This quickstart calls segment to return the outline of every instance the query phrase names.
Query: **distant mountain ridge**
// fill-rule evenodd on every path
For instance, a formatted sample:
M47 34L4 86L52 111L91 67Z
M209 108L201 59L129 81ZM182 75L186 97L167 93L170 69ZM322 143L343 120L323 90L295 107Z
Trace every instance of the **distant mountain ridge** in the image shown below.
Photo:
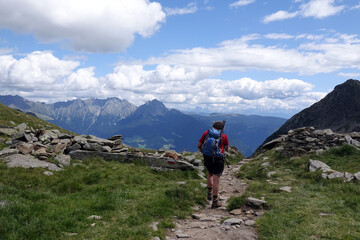
M99 137L106 138L116 134L120 134L124 136L124 142L130 146L157 149L173 149L177 151L197 151L196 144L203 132L210 128L214 121L226 119L227 121L225 132L229 137L231 145L237 146L242 153L247 156L253 153L263 140L282 125L287 119L273 117L251 116L236 114L212 114L208 116L190 114L185 114L175 109L167 109L163 103L157 100L149 101L138 107L125 100L121 100L117 98L99 99L75 100L50 104L29 101L18 96L0 96L0 101L13 108L17 108L25 112L34 112L38 116L61 127L80 134L91 134Z
M291 118L275 132L267 138L264 142L265 143L273 139L282 134L286 134L289 130L308 126L312 126L318 129L331 129L335 132L342 133L360 131L360 81L352 79L350 79L342 84L336 86L333 91L328 94L324 98L298 113Z
M19 109L25 112L33 112L40 118L44 119L61 127L80 134L98 134L98 129L103 129L106 133L106 129L111 126L116 122L126 117L136 109L136 106L126 100L122 100L117 98L99 99L88 99L84 100L78 99L65 102L59 102L52 104L48 104L37 102L33 102L25 99L19 96L12 96L8 95L6 96L0 96L0 102L10 107Z

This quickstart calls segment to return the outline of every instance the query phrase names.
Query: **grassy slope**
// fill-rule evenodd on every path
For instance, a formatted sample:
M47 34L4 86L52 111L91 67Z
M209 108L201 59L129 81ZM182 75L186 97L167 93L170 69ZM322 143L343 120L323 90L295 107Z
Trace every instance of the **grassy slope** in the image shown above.
M203 203L205 199L205 189L201 188L195 173L178 171L157 173L146 166L136 166L132 164L123 164L93 159L76 166L70 166L64 171L55 173L52 177L43 175L41 169L7 169L4 164L0 163L0 201L8 202L4 207L0 207L0 235L6 239L149 239L153 236L164 236L165 228L174 227L172 223L173 216L184 217L191 213L191 206L197 203ZM160 222L158 232L153 232L148 225L155 221ZM100 215L102 220L88 220L91 215ZM184 185L178 184L177 181L187 181ZM70 238L69 233L78 233ZM97 224L91 228L92 222Z
M351 147L346 146L332 150L320 156L315 155L311 155L293 159L282 158L279 154L273 151L266 153L266 155L258 156L255 160L244 166L240 169L239 177L248 180L249 184L246 195L241 198L234 198L230 200L230 209L242 206L244 197L249 196L260 197L264 196L268 203L268 209L263 217L259 218L257 222L261 239L302 239L360 239L360 184L352 182L344 182L338 179L330 180L323 180L319 172L310 173L306 171L306 166L309 159L313 159L320 160L326 163L336 170L343 171L356 172L360 171L360 152ZM270 178L272 182L278 183L278 185L274 185L267 182L266 171L276 171L278 172ZM278 190L283 186L292 186L292 192L288 193ZM271 163L267 170L260 165L267 161ZM326 216L320 216L320 213L326 213L331 214ZM262 158L265 156L270 158L267 160Z
M70 132L59 127L53 124L47 122L38 118L32 116L18 111L10 108L0 103L0 125L14 127L22 123L26 123L29 127L33 127L35 129L43 128L48 129L57 129L65 133L70 133Z

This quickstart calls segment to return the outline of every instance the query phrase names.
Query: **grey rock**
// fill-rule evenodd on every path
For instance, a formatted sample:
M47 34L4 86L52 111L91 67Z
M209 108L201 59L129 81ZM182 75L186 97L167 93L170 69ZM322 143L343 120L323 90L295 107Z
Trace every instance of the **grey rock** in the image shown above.
M12 149L6 148L0 151L0 158L12 155L20 153L19 152L19 150L17 149Z
M230 219L226 219L222 224L222 226L228 226L235 225L239 225L245 222L242 219L238 218L228 218Z
M11 137L12 136L17 132L17 130L13 128L8 128L0 127L0 135L3 135Z
M96 220L100 220L103 218L100 216L96 215L92 215L87 218L89 219L92 220L90 219Z
M344 176L345 180L348 181L352 181L354 177L354 175L350 173L346 172L345 171Z
M86 143L83 147L84 150L92 151L96 151L101 152L103 151L103 149L101 145L97 143Z
M151 226L153 231L158 231L158 227L156 226L160 223L158 222L152 222L154 223L150 224L150 228Z
M67 153L73 151L81 149L81 145L78 143L76 143L66 148L66 151Z
M28 127L26 123L22 123L15 127L15 129L16 129L20 132L24 132Z
M182 233L176 233L177 238L190 238L190 236L186 234Z
M260 165L264 167L270 166L270 162L265 162Z
M270 178L277 173L275 172L277 171L271 171L269 172L265 175L269 178Z
M202 165L202 161L198 159L196 159L195 161L194 159L193 165L197 166L201 166Z
M108 146L102 146L102 151L105 152L110 152L108 153L112 152L112 149Z
M194 162L196 158L195 155L191 155L189 156L185 156L184 159L189 162L192 163Z
M328 180L329 179L340 178L344 178L344 173L335 171L334 172L327 175Z
M330 129L324 129L324 133L327 135L334 135L333 131Z
M247 199L249 203L256 206L260 206L265 204L267 203L266 201L251 197L250 197Z
M247 220L243 223L247 226L251 226L255 225L255 221L253 220Z
M28 143L22 142L24 143L17 144L16 148L20 151L18 152L20 152L25 155L31 153L31 152L34 148L34 145L30 143Z
M58 163L64 166L69 166L71 162L71 157L68 155L62 154L60 154L56 156L55 159Z
M87 135L86 138L88 143L94 143L98 144L102 146L107 146L111 147L114 146L114 142L106 139L96 137L96 136L91 135Z
M81 146L86 144L87 143L87 139L85 137L87 136L83 135L77 135L79 136L75 136L73 139L73 142L76 143L80 144Z
M32 168L46 168L53 171L58 171L63 170L56 165L45 161L41 161L37 159L30 155L15 154L4 158L4 162L6 162L7 167L13 168L12 167Z
M42 173L47 176L50 176L54 175L53 172L49 171L46 171Z
M320 170L324 172L331 170L331 168L326 164L320 161L316 160L314 160L310 159L308 163L308 169L310 172L314 172L315 171Z
M285 187L281 187L280 190L283 191L290 193L292 191L292 187L288 186L283 186Z
M360 172L358 172L354 174L354 178L352 179L359 181L360 181Z

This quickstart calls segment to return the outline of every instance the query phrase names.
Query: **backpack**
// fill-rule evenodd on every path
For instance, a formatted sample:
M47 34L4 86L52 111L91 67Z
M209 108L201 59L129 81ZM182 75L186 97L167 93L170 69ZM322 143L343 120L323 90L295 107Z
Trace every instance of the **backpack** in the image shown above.
M220 145L222 134L222 130L219 130L212 127L213 128L210 128L202 146L202 152L203 154L211 157L222 158L225 156L223 155L225 154L221 153Z

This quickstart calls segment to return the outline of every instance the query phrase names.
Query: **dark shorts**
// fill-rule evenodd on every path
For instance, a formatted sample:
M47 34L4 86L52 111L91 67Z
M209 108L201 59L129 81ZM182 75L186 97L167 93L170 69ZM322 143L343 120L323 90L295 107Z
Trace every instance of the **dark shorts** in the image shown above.
M224 159L222 158L216 158L210 157L206 155L202 155L204 156L204 165L207 169L210 174L218 175L221 176L224 169Z

